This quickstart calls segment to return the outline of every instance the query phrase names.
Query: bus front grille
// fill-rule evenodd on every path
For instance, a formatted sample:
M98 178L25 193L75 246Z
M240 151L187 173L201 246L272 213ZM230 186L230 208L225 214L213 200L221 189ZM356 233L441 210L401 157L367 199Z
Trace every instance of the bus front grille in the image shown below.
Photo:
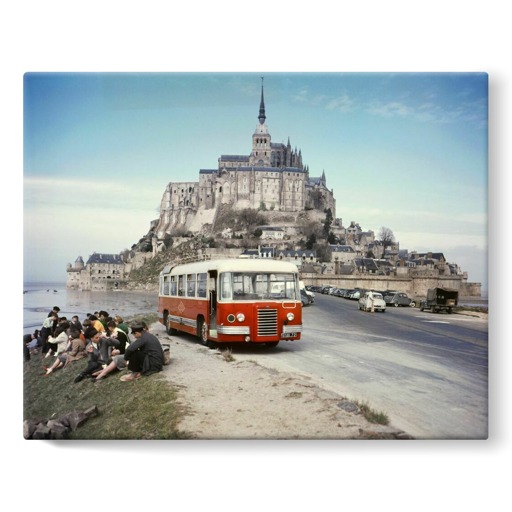
M277 309L258 309L258 336L275 336L278 334L277 319Z

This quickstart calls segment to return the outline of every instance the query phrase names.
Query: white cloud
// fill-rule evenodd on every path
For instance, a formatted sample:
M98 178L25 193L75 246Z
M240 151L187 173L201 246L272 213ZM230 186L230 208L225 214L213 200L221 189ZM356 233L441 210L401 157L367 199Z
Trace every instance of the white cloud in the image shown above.
M125 182L120 183L116 181L60 178L40 178L26 177L24 181L24 210L30 210L35 207L44 208L57 211L66 205L79 208L92 209L98 207L103 209L114 208L143 210L152 209L159 205L161 198L161 193L155 191L162 191L165 185L149 184L143 180L135 180L131 178Z
M379 115L385 117L391 117L397 115L401 117L406 117L411 115L412 111L410 107L401 102L393 101L394 102L382 103L374 103L368 106L366 110L372 114Z
M94 252L117 253L130 247L149 231L150 222L159 216L155 209L159 205L160 197L155 197L154 191L160 189L153 185L145 187L139 182L131 181L121 185L114 182L60 179L56 180L44 178L27 178L25 182L24 237L24 269L25 279L34 280L51 280L66 281L66 263L73 263L80 254L85 260Z
M354 101L345 93L341 95L328 101L326 108L329 110L337 110L341 112L347 112L352 110L355 106Z

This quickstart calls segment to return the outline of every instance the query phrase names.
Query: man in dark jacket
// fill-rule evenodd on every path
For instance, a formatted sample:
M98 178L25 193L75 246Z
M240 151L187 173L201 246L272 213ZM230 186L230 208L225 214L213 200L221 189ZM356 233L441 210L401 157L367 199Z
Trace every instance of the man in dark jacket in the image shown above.
M120 380L125 381L131 381L137 379L143 375L147 376L151 374L162 370L164 363L164 353L160 341L153 335L148 332L141 323L135 323L131 325L131 330L136 340L128 346L125 351L124 357L128 364L129 374L122 376Z

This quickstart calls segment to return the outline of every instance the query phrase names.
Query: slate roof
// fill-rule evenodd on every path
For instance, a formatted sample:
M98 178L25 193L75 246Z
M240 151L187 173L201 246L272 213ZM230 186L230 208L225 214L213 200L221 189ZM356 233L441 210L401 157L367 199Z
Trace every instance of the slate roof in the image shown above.
M380 260L376 260L376 265L380 268L393 268L394 265L392 263L387 260L382 260L382 259Z
M315 251L311 250L296 250L290 249L292 250L278 250L278 254L281 255L288 257L293 257L298 256L303 257L315 257L316 255Z
M377 271L379 269L376 263L373 259L369 258L356 258L354 261L355 266L359 267L363 267L367 269L368 270L373 270Z
M247 249L242 252L242 255L253 256L258 256L261 254L263 255L270 254L273 258L275 250L273 247L262 247L258 252L258 249Z
M353 248L349 245L330 244L330 249L331 247L332 252L336 252L353 253L355 252Z
M323 177L310 177L309 179L309 183L312 185L320 185L324 184L324 182Z
M249 156L245 155L221 155L220 160L223 161L243 161L248 162L249 160Z
M287 172L300 173L305 173L306 171L302 169L295 167L276 167L254 166L242 166L237 169L239 171L251 171L274 172L283 173Z
M109 254L95 253L88 258L87 264L99 263L104 264L117 264L121 265L124 264L121 255L117 254Z
M446 258L445 258L443 253L437 252L438 253L432 252L430 253L418 253L416 254L414 259L423 259L427 260L428 259L432 259L440 261L442 260L446 261Z
M318 266L308 262L303 265L301 270L303 274L304 273L318 273Z

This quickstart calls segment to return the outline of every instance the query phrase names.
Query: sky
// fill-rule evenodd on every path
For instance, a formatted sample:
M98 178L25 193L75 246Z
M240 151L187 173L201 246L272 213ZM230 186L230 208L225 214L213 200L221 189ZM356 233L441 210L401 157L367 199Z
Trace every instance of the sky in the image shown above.
M149 231L150 222L158 217L159 204L168 182L198 180L199 170L216 168L220 154L249 154L258 115L263 76L267 125L273 142L291 142L292 147L299 149L312 177L324 174L336 200L336 215L346 227L352 220L377 234L383 226L391 229L402 250L443 252L446 259L468 272L470 282L480 282L487 290L488 78L485 72L437 73L239 72L207 73L62 73L28 72L23 76L24 168L24 281L66 281L66 265L81 255L85 262L93 252L116 253L130 247Z

